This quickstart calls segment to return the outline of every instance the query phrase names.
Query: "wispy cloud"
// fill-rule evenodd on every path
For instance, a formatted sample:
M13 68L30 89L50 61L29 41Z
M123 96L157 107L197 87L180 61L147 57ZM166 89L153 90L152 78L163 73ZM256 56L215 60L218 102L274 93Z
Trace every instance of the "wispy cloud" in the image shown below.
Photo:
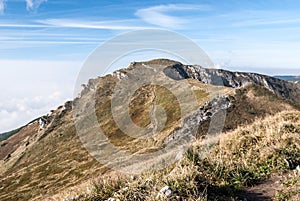
M256 26L273 25L280 25L295 24L299 24L300 22L300 18L294 18L292 19L274 19L264 20L260 19L254 20L245 21L233 24L233 26L241 27L248 26Z
M256 26L266 27L267 26L270 28L274 28L278 27L282 28L291 27L300 27L296 25L300 24L300 20L298 12L290 11L288 12L284 10L250 10L246 9L241 11L242 10L232 12L222 13L217 15L212 18L214 22L222 22L223 24L237 28L241 28L248 27L255 30Z
M150 27L137 25L136 21L134 20L121 20L101 21L87 21L72 19L47 19L45 20L38 20L37 22L47 26L60 27L76 28L89 29L100 29L121 30L131 30L148 28Z
M47 2L47 0L26 0L26 7L28 11L33 11L33 12L37 10L42 3Z
M68 28L89 29L97 29L118 30L133 30L149 28L153 28L153 27L145 25L141 25L140 21L138 20L133 19L123 20L118 20L96 21L83 20L71 19L44 19L42 20L38 20L29 22L26 24L20 24L12 22L6 21L8 22L0 22L0 29L1 27L8 28L40 28Z
M3 14L4 12L6 0L0 0L0 14Z
M210 8L208 6L200 5L180 4L170 4L168 5L162 5L154 6L137 10L135 14L137 16L146 22L152 24L168 28L180 28L183 24L187 22L187 20L186 20L181 17L177 17L169 14L169 12L181 11L194 10L206 10Z
M23 24L7 23L2 23L1 25L0 23L0 27L13 28L47 28L51 27L50 25L36 24Z
M48 47L51 45L55 46L60 45L97 45L103 41L62 41L58 41L48 40L50 41L42 40L19 40L14 40L16 41L10 40L12 41L1 41L0 44L1 44L0 49L1 50L17 49L24 48L43 47Z

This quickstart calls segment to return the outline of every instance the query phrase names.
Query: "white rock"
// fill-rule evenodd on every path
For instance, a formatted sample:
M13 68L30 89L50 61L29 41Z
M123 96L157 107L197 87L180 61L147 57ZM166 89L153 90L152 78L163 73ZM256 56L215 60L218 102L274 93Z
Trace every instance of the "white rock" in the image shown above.
M157 199L166 198L167 198L171 197L173 193L170 187L168 186L166 186L162 188L159 192L157 196Z
M296 169L300 175L300 166L299 164L296 168Z
M121 201L118 199L114 198L110 198L105 201Z
M43 130L45 127L45 121L44 121L41 119L43 118L39 119L39 131Z
M124 73L119 71L116 71L111 74L116 77L120 80L127 77L128 76Z
M113 195L115 197L119 197L119 193L118 192L114 192Z
M75 201L79 199L81 197L78 195L74 195L76 196L69 196L63 199L63 201Z

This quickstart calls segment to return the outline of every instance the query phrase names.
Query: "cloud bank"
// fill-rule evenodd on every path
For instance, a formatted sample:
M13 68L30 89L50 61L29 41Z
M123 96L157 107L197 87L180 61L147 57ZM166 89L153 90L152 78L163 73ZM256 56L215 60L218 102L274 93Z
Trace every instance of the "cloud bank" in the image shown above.
M44 115L49 112L49 108L55 109L59 104L63 104L63 97L62 93L58 91L54 91L51 95L45 96L38 96L27 98L22 98L16 99L16 98L1 100L0 107L0 129L1 127L0 133L6 131L17 128L27 123L35 118L39 116Z
M0 60L1 71L0 78L0 133L15 129L42 115L47 114L52 109L56 109L57 106L64 104L65 101L73 99L73 94L76 78L81 66L80 62L66 61L47 61L13 60Z

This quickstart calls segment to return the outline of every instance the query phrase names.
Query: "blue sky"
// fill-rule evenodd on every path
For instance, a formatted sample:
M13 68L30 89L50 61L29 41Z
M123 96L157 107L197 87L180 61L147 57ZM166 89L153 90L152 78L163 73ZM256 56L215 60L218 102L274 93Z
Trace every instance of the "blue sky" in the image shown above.
M39 115L46 113L72 96L75 81L81 66L89 54L99 45L112 37L129 31L148 28L161 28L174 31L184 35L196 42L210 57L216 65L230 70L251 71L272 75L279 74L299 74L300 64L300 1L294 0L237 0L161 1L104 1L88 0L84 1L74 0L0 0L0 63L1 69L0 82L0 132L9 130L26 122Z

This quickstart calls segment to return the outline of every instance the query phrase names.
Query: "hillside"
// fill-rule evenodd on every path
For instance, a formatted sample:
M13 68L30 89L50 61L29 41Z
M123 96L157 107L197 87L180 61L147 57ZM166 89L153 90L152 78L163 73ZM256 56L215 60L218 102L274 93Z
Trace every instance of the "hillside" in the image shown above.
M181 199L201 197L204 192L213 197L216 192L221 191L228 197L233 196L238 191L248 186L253 185L259 180L268 178L272 173L283 173L291 169L295 169L299 163L300 148L299 143L299 125L300 89L298 85L289 82L259 74L234 72L214 69L206 69L196 65L184 65L178 62L164 59L158 59L146 62L134 62L126 69L122 69L106 76L92 79L85 86L79 97L66 103L55 110L22 128L9 138L1 142L0 152L2 160L0 164L0 200L40 200L53 198L62 198L71 187L78 186L91 179L100 178L95 185L97 191L85 192L78 187L83 194L79 197L86 199L98 200L107 199L124 188L134 189L124 194L121 200L125 199L129 200L136 196L141 200L153 200L159 189L165 185L170 186L175 195ZM93 131L95 122L88 122L90 112L93 108L87 101L94 97L95 101L95 111L97 122L105 133L108 140L121 150L126 150L133 154L142 153L149 153L173 143L174 139L180 139L184 137L192 137L196 139L193 151L188 151L183 159L165 170L155 173L150 183L146 182L147 175L129 182L127 177L123 175L118 176L116 181L100 179L105 175L116 175L114 171L102 165L92 157L82 144L82 135L77 135L79 131L75 121L84 122L85 132L93 134L85 137L95 137L97 133L87 131ZM115 122L111 109L114 91L119 82L131 76L130 72L137 69L141 72L146 72L149 67L156 67L164 70L154 78L162 83L166 80L171 80L172 84L169 89L161 86L146 85L138 89L130 99L129 109L128 113L132 122L142 128L147 128L145 135L154 128L158 129L162 126L156 120L160 114L155 105L160 105L164 110L167 116L162 116L166 123L159 133L145 140L126 135ZM214 148L209 151L211 158L197 157L197 150L204 141L208 132L212 134L223 132L224 139L231 139L236 141L227 143L216 140ZM221 128L210 126L211 119L221 114L226 114L225 124ZM227 151L223 156L233 160L218 159L221 150L217 146L223 146L222 150ZM130 167L138 169L146 165L136 160ZM291 162L291 167L284 166L280 161L285 159ZM186 82L194 94L186 95ZM83 109L80 113L73 109L79 106ZM196 98L195 105L188 101ZM107 146L100 142L97 146ZM285 147L292 144L291 150ZM123 113L122 109L116 112ZM183 101L179 98L184 96ZM126 121L122 124L128 125ZM271 126L282 126L277 128ZM257 159L262 161L253 161ZM283 139L282 143L278 142Z
M246 200L299 200L300 196L300 168L294 169L300 162L299 136L300 128L300 111L285 111L255 121L247 126L239 127L232 131L223 133L218 137L205 141L197 140L178 163L162 171L144 174L138 177L130 177L114 173L106 176L97 178L87 185L89 190L87 191L82 186L72 191L65 192L55 196L56 199L61 198L70 199L75 198L78 200L105 200L109 199L130 200ZM206 143L211 144L211 148L207 149Z

